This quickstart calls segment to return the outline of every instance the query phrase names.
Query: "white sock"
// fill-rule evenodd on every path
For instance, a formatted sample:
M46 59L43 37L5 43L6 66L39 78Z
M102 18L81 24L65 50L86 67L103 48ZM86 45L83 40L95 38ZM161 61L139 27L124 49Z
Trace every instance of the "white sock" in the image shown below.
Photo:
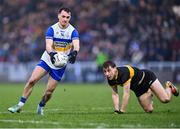
M24 103L20 101L18 104L20 107L24 106L25 103Z

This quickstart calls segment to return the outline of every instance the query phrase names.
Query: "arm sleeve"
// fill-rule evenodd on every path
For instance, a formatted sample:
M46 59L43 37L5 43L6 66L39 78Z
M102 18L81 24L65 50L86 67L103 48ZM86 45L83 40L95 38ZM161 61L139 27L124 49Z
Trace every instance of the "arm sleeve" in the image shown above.
M135 72L133 68L134 67L132 67L128 65L125 66L127 67L129 74L129 79L125 81L127 82L124 82L123 86L124 85L126 85L131 82L131 81L133 77Z
M51 27L49 27L46 32L46 39L53 39L54 33L53 28Z
M72 40L77 39L79 39L79 34L77 30L75 28L74 31L72 33L71 38Z

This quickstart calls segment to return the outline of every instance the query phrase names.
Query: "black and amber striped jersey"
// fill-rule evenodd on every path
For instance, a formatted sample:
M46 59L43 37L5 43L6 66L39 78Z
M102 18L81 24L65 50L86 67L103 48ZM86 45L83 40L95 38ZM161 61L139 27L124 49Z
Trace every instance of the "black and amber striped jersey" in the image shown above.
M114 85L120 85L122 86L130 82L131 83L135 83L135 84L139 82L141 79L143 75L143 71L142 71L139 69L135 67L129 66L131 65L127 65L122 67L117 67L117 71L118 71L116 75L116 78L113 80L108 80L109 85L113 86Z
M134 91L136 95L136 96L140 96L141 95L145 92L147 91L150 86L156 79L156 77L154 73L148 70L142 70L136 67L133 67L129 65L128 65L121 67L117 67L117 71L115 79L111 80L108 80L108 82L110 86L114 86L118 85L123 86L127 84L128 83L130 83L130 89Z

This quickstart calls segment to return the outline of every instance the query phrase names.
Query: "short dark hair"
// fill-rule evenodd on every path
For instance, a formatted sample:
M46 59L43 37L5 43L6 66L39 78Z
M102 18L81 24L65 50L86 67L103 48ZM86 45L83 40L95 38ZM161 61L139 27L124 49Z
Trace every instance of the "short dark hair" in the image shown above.
M71 13L71 10L69 8L65 7L61 7L58 12L58 13L62 13L60 12L63 11L63 10L68 13Z
M105 68L105 69L109 67L110 65L112 68L116 67L116 65L113 61L107 60L109 61L105 61L103 64L103 68Z

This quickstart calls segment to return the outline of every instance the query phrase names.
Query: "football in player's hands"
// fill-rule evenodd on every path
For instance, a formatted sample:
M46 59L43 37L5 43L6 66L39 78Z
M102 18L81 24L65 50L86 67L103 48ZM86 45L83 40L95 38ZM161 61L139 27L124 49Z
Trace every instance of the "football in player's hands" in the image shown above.
M69 57L67 55L63 53L58 53L54 55L55 60L54 65L54 66L59 67L64 67L68 62Z
M53 65L55 62L55 54L56 56L57 52L50 52L49 55L50 55L50 59Z

